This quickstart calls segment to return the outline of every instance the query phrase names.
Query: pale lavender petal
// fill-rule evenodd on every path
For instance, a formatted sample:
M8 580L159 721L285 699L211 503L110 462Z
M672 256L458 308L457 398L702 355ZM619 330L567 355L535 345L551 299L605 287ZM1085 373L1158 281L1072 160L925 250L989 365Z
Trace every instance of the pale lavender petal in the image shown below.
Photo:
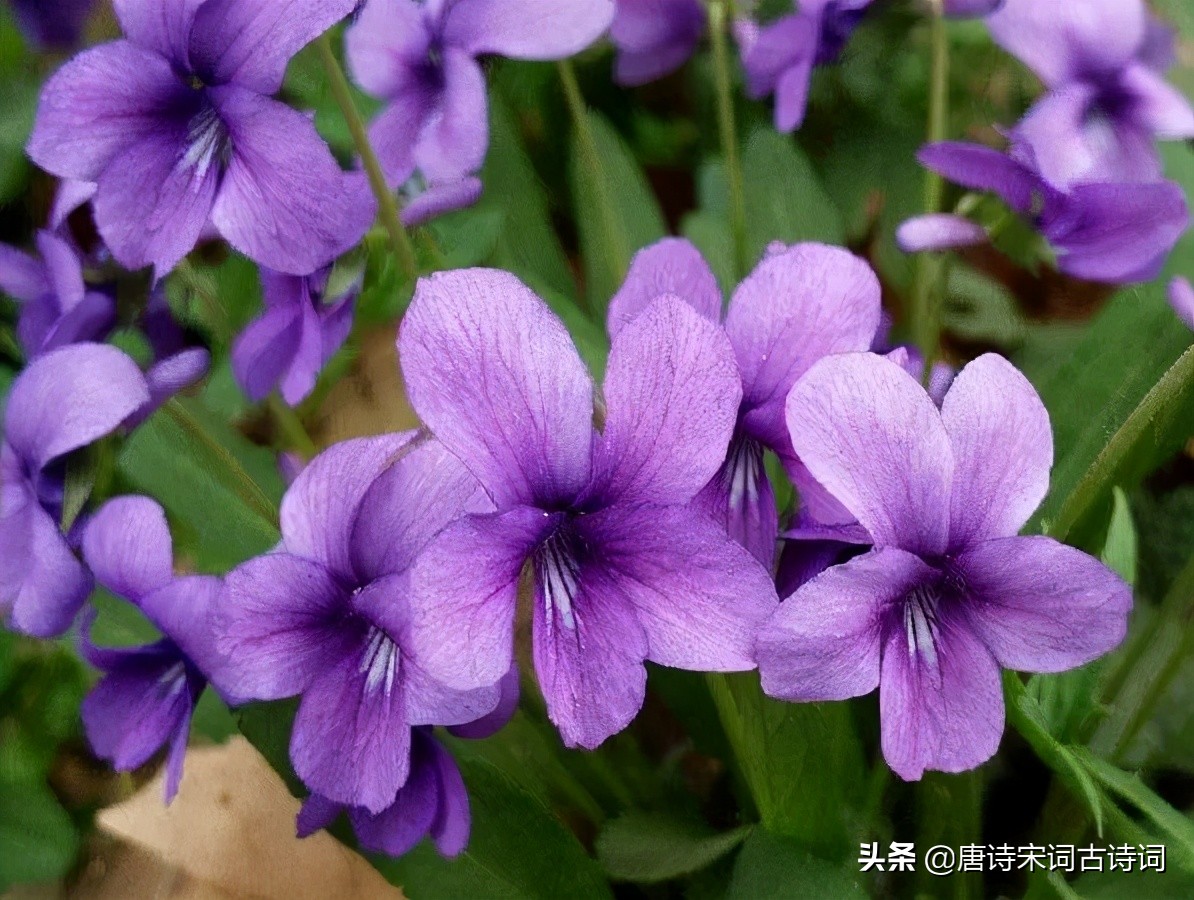
M443 52L442 67L443 86L435 113L420 134L414 153L416 166L430 182L456 181L479 170L484 162L489 140L487 94L484 74L479 64L467 53L450 48Z
M483 182L473 175L451 182L431 185L404 205L401 212L401 220L404 227L411 228L419 226L448 213L469 207L478 202L483 192Z
M923 554L942 554L948 545L950 490L955 465L948 435L935 405L921 386L895 363L873 354L843 354L819 361L798 383L787 400L787 417L794 449L813 477L852 513L881 547L891 546Z
M1170 281L1168 292L1169 302L1178 318L1190 329L1194 331L1194 287L1186 277L1176 277Z
M145 375L151 397L151 403L139 414L146 417L175 395L193 386L206 375L210 368L211 358L209 351L204 348L196 347L185 350L163 359L151 366Z
M174 577L172 540L163 509L154 501L141 495L115 498L106 504L89 520L83 536L83 556L99 583L113 593L137 603L148 594L170 583Z
M398 189L413 176L416 170L415 151L421 134L436 115L439 99L439 91L417 84L395 96L390 104L371 122L369 135L389 186Z
M693 54L704 33L706 22L705 10L699 0L616 0L616 14L610 29L610 37L618 52L615 64L615 81L626 86L640 85L664 76L678 68Z
M894 608L915 586L934 573L917 556L892 548L874 551L824 571L782 602L758 633L756 648L763 691L771 697L798 702L841 700L868 694L879 685L884 623Z
M907 220L900 225L896 233L896 240L901 250L906 253L932 252L986 244L989 238L984 227L961 216L949 214L928 214Z
M521 697L520 682L520 675L517 665L513 665L498 685L499 697L497 706L490 712L474 721L450 727L449 730L454 736L469 739L482 739L497 733L510 721L517 709Z
M447 750L432 739L435 769L438 779L438 802L435 819L429 831L439 853L446 858L453 858L463 852L468 842L471 825L471 818L467 791L457 765Z
M589 480L592 430L592 383L566 329L547 305L514 276L494 270L477 269L440 273L421 279L399 332L399 357L411 404L433 433L473 472L501 508L524 503L552 504L572 500Z
M212 223L232 245L255 261L284 273L300 275L315 271L358 242L374 220L375 205L342 171L307 116L269 98L230 85L209 91L229 131L232 153L212 213Z
M881 291L878 279L867 262L842 249L808 242L766 257L735 291L724 323L736 357L743 384L743 425L748 434L778 452L787 452L790 445L785 420L784 404L793 386L814 362L827 355L868 349L880 321Z
M448 9L444 25L444 39L447 44L459 47L474 55L495 54L518 59L539 60L563 59L578 53L593 43L609 28L615 13L614 0L554 0L549 4L534 0L456 0Z
M722 316L722 295L715 276L699 250L689 240L678 238L666 238L639 251L634 257L624 283L610 301L607 316L607 330L612 339L624 326L644 312L655 300L665 295L675 296L692 306L698 313L719 324Z
M997 751L1004 727L1004 707L999 665L961 616L942 614L931 627L932 635L927 648L918 644L901 617L890 623L883 643L880 700L883 754L890 767L904 780L918 781L926 770L960 772L975 768L990 759Z
M90 573L77 559L54 519L29 495L18 506L11 509L11 489L5 486L5 507L0 522L0 612L7 613L7 625L16 631L36 637L49 638L60 635L68 629L94 586Z
M159 0L155 3L144 0L113 0L113 7L122 29L130 41L148 50L156 51L181 70L187 67L191 34L196 12L208 0Z
M415 0L384 0L364 4L355 21L345 32L345 53L352 77L363 90L380 99L392 99L428 82L428 62L432 38L423 7Z
M49 218L50 227L57 229L61 228L73 212L92 200L99 187L95 182L78 180L67 178L60 183Z
M249 698L240 696L224 680L228 662L226 655L220 651L211 617L222 601L224 589L222 581L217 577L193 575L178 577L168 584L142 597L137 605L162 633L181 649L188 659L220 692L227 702L238 703Z
M782 133L789 133L799 128L803 123L806 113L814 61L812 57L802 57L797 60L779 76L775 89L775 100L774 121L776 130Z
M44 265L32 256L7 244L0 243L0 290L17 300L27 303L35 302L52 289Z
M1048 491L1053 457L1052 431L1048 413L1032 385L1012 364L996 354L985 354L967 365L953 382L942 406L942 420L949 437L955 462L951 500L950 547L959 549L979 540L1015 535L1038 507Z
M107 292L92 291L85 294L82 300L67 313L47 322L43 314L44 308L38 304L29 304L22 308L18 331L22 344L32 356L54 349L78 343L101 341L111 332L116 322L115 299Z
M42 230L38 232L36 239L38 250L45 267L45 273L63 311L68 312L83 301L86 291L81 262L78 252L71 243L49 231Z
M625 503L688 503L721 467L734 427L741 395L740 379L730 345L722 329L673 296L660 299L620 331L611 344L604 389L607 411L605 428L597 449L595 491L608 503L619 497Z
M779 602L769 573L750 553L710 522L696 517L683 507L661 508L641 507L631 510L615 508L588 516L580 526L583 536L599 555L605 584L632 604L648 640L647 658L659 664L696 671L745 671L755 667L754 640L760 626L774 611ZM577 613L583 638L584 609Z
M1160 72L1143 63L1138 63L1128 66L1122 76L1122 85L1134 96L1133 117L1156 137L1163 140L1187 140L1194 137L1194 109L1184 93L1166 81Z
M775 91L782 76L795 67L807 76L811 71L817 48L817 25L811 16L789 15L762 29L750 30L738 40L743 44L743 63L748 94L757 100Z
M964 613L971 627L1005 668L1034 672L1059 672L1081 666L1115 649L1123 641L1132 604L1132 589L1097 559L1042 535L980 542L954 559L965 592Z
M285 403L292 407L296 406L314 391L323 362L323 335L318 313L309 298L299 308L300 336L296 351L287 369L283 372L278 388Z

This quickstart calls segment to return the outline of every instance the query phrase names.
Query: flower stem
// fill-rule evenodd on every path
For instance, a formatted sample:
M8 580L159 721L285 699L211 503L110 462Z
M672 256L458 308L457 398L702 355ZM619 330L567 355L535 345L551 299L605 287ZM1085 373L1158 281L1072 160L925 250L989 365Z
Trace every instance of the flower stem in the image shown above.
M914 338L924 355L926 377L940 354L941 309L937 290L942 270L940 260L932 254L922 253L917 258L912 300L912 325ZM948 31L942 0L931 0L931 70L927 140L933 143L947 138L950 66ZM934 172L926 169L924 185L924 210L927 215L940 212L944 197L944 180Z
M728 187L730 228L738 276L745 275L750 265L748 257L744 182L738 142L733 95L733 82L728 45L728 33L732 20L733 10L730 0L714 0L709 7L709 24L714 64L719 132L726 169Z
M326 33L315 41L327 76L333 96L341 110L363 164L372 190L378 202L380 218L390 237L393 251L407 281L412 281L418 276L418 262L413 243L402 225L398 205L387 184L379 162L370 142L366 128L353 99L348 81L332 47L330 36Z
M290 448L301 455L308 461L318 454L318 448L303 423L297 412L284 401L278 394L274 393L269 397L267 402L272 420Z

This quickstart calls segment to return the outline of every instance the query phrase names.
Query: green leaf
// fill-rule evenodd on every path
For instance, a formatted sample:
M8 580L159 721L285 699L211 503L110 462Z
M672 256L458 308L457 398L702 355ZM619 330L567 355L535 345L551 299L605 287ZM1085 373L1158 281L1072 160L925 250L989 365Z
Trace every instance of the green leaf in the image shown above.
M1124 900L1128 898L1139 898L1143 900L1188 900L1194 896L1194 875L1181 871L1168 869L1164 872L1150 871L1088 873L1081 875L1068 892L1058 894L1065 900ZM1060 873L1054 873L1060 882Z
M863 762L862 751L847 703L788 704L763 696L756 674L708 675L710 689L742 775L757 806L761 821L770 831L797 839L807 847L828 856L842 855L850 848L849 809L858 802Z
M1114 487L1113 492L1113 508L1106 538L1101 556L1102 561L1119 575L1129 584L1135 586L1137 579L1137 568L1138 546L1136 531L1127 497L1119 487Z
M401 886L410 896L433 900L481 896L487 900L582 900L613 897L597 864L548 808L509 776L483 760L460 759L460 767L469 792L472 815L472 831L468 848L455 860L443 860L426 841L402 859L372 857L375 866L393 883Z
M649 883L664 881L693 873L703 869L735 849L751 833L751 826L744 826L722 833L715 832L703 823L666 815L634 812L609 822L598 837L596 844L597 856L607 874L616 880Z
M73 864L79 849L79 838L69 815L59 804L50 788L43 781L0 777L0 861L0 893L15 885L54 881L65 876Z
M297 797L306 796L307 792L302 782L294 772L290 761L289 750L290 737L298 704L297 698L265 703L253 703L238 709L235 714L238 729L254 746L287 784L292 794Z
M836 900L861 900L867 896L860 881L856 865L851 868L837 866L813 856L792 840L758 829L748 837L736 861L727 900L806 900L810 898L832 898Z

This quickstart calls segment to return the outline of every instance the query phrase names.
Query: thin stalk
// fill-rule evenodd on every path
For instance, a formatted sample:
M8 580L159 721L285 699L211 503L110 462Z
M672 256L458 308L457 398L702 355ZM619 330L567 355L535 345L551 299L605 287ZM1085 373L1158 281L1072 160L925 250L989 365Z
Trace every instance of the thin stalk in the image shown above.
M940 260L932 254L923 253L918 257L913 291L912 322L914 337L925 357L925 378L940 354L941 306L937 293L941 272ZM929 143L947 138L950 67L948 32L942 0L931 0L931 63L929 109L927 136ZM923 198L924 213L931 214L941 212L944 195L944 179L926 168Z
M330 36L325 33L316 42L321 61L328 76L330 88L346 122L378 203L380 218L390 237L393 251L401 269L408 281L412 281L418 276L418 262L413 243L402 224L397 203L387 184L379 162L370 142L366 128L353 99L348 81L332 47Z
M713 53L719 134L726 167L729 201L730 230L733 243L735 263L739 277L745 274L751 264L748 257L744 182L737 135L733 94L733 79L727 38L733 12L731 3L715 0L709 7L709 26Z
M208 325L215 337L221 344L230 345L233 338L232 327L227 311L213 292L206 280L195 268L189 259L184 258L177 265L174 271L200 301L205 311Z
M318 448L308 432L297 412L284 401L278 394L274 393L269 397L267 402L272 420L292 450L300 454L308 461L318 454Z

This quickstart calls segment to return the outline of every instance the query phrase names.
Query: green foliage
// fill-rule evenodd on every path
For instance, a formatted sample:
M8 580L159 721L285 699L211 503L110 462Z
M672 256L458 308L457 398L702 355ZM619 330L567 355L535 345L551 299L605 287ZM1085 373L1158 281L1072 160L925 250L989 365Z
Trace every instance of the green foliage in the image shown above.
M607 823L597 840L596 849L598 858L607 874L615 880L648 883L665 881L700 871L723 857L739 846L751 832L751 826L742 826L727 832L717 833L702 822L679 818L673 815L632 813Z
M748 837L737 858L726 900L806 900L810 898L832 898L836 900L852 900L866 897L867 893L862 887L856 865L844 867L827 862L812 855L796 841L758 829Z

